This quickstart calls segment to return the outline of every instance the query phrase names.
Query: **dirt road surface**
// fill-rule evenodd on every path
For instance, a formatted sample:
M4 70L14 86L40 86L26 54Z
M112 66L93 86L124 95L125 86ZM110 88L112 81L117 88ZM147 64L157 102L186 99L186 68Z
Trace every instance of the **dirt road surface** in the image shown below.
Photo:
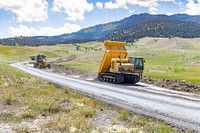
M134 85L128 85L130 84L122 85L117 85L98 82L90 81L85 80L57 74L38 69L33 68L29 66L27 66L22 63L16 63L11 65L29 74L43 79L55 84L68 87L72 90L94 97L104 102L128 109L138 114L156 118L179 128L183 129L187 129L191 130L195 132L200 132L200 96L196 94L183 92L179 92L162 88L157 87L150 85L142 83L138 83Z

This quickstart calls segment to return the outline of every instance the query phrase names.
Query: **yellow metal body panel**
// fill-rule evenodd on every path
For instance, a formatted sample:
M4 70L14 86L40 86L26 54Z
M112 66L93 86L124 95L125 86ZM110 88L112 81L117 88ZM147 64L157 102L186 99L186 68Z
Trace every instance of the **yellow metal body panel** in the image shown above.
M104 42L105 50L104 55L99 69L99 73L103 73L109 71L109 70L111 67L111 62L112 58L126 59L126 58L128 54L128 53L125 47L125 42L116 42L106 41Z
M112 58L111 61L111 67L110 72L119 72L120 71L120 67L123 71L132 72L134 69L134 65L133 64L128 62L128 59L122 59L116 58Z
M47 63L46 60L43 60L44 67L46 68L47 67Z

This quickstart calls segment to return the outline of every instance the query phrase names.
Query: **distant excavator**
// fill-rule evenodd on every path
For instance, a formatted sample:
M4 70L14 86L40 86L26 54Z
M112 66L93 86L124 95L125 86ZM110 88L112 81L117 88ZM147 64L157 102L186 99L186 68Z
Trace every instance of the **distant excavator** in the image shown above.
M128 53L125 47L125 42L120 42L106 41L104 42L105 50L104 54L99 70L98 79L101 81L109 82L114 83L132 83L134 84L140 81L140 78L142 78L142 74L144 69L144 58L142 57L128 57L127 59Z
M35 60L34 64L33 62L34 66L35 67L41 69L45 69L46 68L50 69L51 67L51 66L48 62L47 64L46 56L45 56L41 54L37 55L36 57L34 56L31 57L31 60Z

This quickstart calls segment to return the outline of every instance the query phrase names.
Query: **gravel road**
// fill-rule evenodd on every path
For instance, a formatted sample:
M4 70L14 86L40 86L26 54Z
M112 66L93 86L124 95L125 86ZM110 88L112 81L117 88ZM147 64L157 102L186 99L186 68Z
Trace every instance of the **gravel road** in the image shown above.
M191 130L195 132L200 132L200 96L196 94L175 91L157 87L149 85L143 83L139 83L134 85L118 85L89 81L70 77L48 72L25 65L22 63L15 63L11 65L29 74L59 85L68 87L71 89L96 98L104 102L125 108L141 115L143 115L156 118L177 127Z

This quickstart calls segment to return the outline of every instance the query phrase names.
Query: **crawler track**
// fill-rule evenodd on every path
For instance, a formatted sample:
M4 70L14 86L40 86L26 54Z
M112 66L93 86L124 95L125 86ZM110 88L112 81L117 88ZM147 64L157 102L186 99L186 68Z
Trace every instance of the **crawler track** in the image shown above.
M48 81L59 85L68 87L71 89L87 95L92 96L104 102L125 108L139 114L156 118L177 127L188 129L198 132L200 132L200 99L199 95L174 91L145 84L141 83L138 83L134 85L117 85L105 83L95 82L78 79L73 78L59 75L54 73L50 73L43 70L36 69L25 65L22 63L16 63L11 65L25 72Z

